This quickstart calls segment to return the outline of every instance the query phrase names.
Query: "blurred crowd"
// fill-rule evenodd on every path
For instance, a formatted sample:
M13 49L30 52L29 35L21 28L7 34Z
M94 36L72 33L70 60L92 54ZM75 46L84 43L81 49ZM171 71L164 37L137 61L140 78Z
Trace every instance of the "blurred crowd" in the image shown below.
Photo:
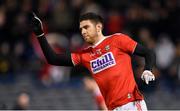
M69 81L71 77L79 76L85 70L80 67L75 68L55 66L48 65L43 55L36 39L32 32L30 22L30 13L35 12L43 22L44 28L48 41L57 53L66 49L75 50L81 47L83 43L79 30L79 23L78 19L80 14L87 12L94 12L102 15L105 20L104 33L106 35L116 33L123 33L127 34L135 40L149 48L154 50L156 54L156 67L152 70L156 76L156 81L150 87L146 87L140 80L140 76L142 72L144 64L144 58L133 56L133 65L138 84L141 90L149 92L154 91L159 88L162 88L169 91L179 90L180 82L180 12L180 0L97 0L99 1L93 0L0 0L0 81L3 82L12 81L16 74L20 74L27 71L33 72L41 80L44 85L49 85L60 82Z

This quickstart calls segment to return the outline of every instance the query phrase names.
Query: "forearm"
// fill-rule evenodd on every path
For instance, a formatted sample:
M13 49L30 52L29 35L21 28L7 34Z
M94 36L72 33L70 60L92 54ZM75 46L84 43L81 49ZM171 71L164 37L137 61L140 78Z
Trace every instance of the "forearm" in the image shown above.
M156 57L154 51L151 50L139 44L137 44L136 49L135 48L134 54L145 58L145 65L144 70L150 70L151 71L156 62L154 61L156 61Z
M46 57L46 59L49 64L61 66L73 66L73 64L71 60L71 53L69 52L62 52L58 54L55 53L55 52L48 43L44 35L40 37L37 37L38 41L39 41L40 45L45 57Z
M154 51L150 50L146 50L148 51L146 55L144 56L145 58L145 68L143 69L152 71L153 67L154 67L156 62L154 61L156 61L156 57Z

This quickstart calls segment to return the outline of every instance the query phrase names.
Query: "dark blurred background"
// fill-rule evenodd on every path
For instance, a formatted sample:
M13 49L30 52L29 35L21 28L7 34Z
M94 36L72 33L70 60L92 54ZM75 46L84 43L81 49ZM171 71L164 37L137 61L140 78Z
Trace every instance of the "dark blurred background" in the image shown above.
M48 41L57 53L67 49L75 50L81 47L83 43L79 30L79 24L78 19L80 14L87 12L94 12L102 15L105 20L104 34L106 35L116 33L118 32L127 34L135 40L149 48L154 50L156 54L156 66L153 70L157 80L148 86L141 81L140 77L142 73L144 64L144 59L133 55L133 67L138 85L145 97L148 109L180 109L180 30L180 0L97 0L99 1L93 0L0 0L0 109L49 109L74 109L78 110L83 109L97 109L97 107L91 93L85 90L82 80L84 74L89 74L86 70L81 67L76 67L74 68L48 65L36 39L31 30L29 19L30 12L34 11L40 18L43 22L45 32L46 32ZM20 103L23 106L19 106Z

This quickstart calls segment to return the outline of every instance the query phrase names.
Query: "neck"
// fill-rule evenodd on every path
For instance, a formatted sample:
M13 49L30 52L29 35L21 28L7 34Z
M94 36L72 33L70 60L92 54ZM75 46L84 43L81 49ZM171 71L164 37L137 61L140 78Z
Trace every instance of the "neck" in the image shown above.
M98 36L95 41L92 45L95 45L100 41L104 39L104 35L101 33L102 34L98 34Z

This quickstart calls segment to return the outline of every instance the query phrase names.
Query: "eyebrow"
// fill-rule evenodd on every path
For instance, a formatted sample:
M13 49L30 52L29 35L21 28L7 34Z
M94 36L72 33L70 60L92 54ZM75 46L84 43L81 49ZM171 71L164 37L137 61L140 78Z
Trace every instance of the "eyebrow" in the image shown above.
M83 25L85 26L79 28L81 31L82 29L83 28L87 28L89 26L87 25Z

